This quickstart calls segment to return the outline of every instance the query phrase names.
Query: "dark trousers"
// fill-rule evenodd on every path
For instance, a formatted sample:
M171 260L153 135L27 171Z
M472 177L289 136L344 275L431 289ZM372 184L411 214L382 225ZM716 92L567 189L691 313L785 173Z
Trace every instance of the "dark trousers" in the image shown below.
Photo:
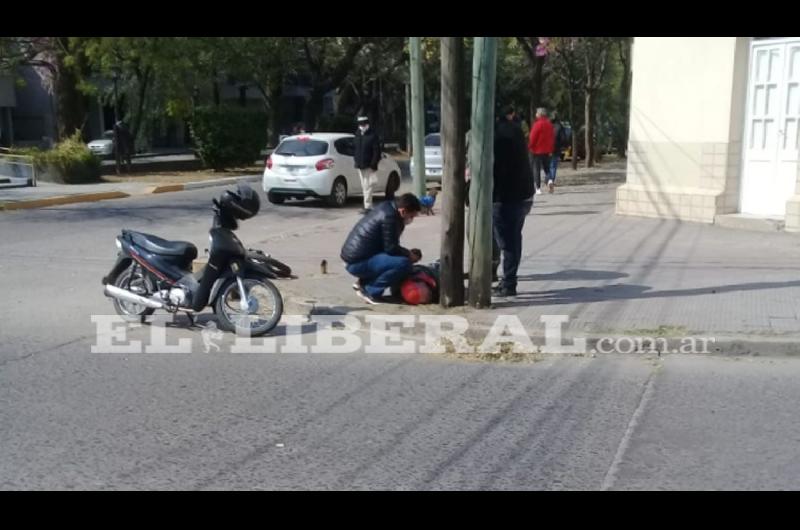
M532 155L533 161L533 165L534 181L536 189L541 189L541 173L543 170L545 174L549 179L550 171L550 155Z
M531 209L533 201L530 199L525 201L501 203L493 203L493 226L495 242L502 254L503 275L502 286L511 289L516 289L517 283L517 273L522 255L522 232L525 220Z
M411 273L412 264L409 258L402 256L395 256L382 253L376 255L365 261L348 264L345 269L352 275L363 281L365 290L370 296L377 297L382 296L386 288L393 287L401 282Z

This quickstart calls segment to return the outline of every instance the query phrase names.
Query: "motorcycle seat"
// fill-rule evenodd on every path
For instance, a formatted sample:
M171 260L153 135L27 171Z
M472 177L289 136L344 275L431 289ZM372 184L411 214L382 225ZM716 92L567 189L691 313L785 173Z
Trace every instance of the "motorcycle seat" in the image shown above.
M132 240L135 244L152 253L164 256L178 256L191 261L197 257L197 249L195 245L190 242L180 241L168 241L153 235L139 232L129 231Z

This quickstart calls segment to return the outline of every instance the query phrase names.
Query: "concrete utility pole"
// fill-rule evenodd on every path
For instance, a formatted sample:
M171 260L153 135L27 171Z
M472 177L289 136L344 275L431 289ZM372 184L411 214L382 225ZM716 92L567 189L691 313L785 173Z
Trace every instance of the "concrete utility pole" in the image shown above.
M485 308L491 306L492 246L492 217L494 113L497 48L497 39L493 37L475 37L474 42L472 121L469 154L471 176L469 217L470 235L469 304L477 308Z
M413 180L413 186L414 192L419 198L426 194L426 180L424 153L424 126L425 122L424 101L424 95L421 54L421 37L410 37L410 66L412 110L411 108L413 134L412 135L414 169Z

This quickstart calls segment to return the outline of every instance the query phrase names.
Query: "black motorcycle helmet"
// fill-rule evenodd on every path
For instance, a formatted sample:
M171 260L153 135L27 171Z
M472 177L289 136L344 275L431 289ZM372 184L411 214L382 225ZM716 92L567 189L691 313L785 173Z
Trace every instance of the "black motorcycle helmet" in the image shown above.
M219 202L220 210L236 219L243 220L254 217L260 211L260 197L248 184L240 183L235 191L228 190L224 193Z

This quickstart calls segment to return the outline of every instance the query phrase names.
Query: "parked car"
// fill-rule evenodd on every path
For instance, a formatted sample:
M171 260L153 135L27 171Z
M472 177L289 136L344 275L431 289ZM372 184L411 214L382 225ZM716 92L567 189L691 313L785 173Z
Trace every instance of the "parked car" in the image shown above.
M86 145L92 153L99 157L109 157L114 155L114 132L110 130L103 133L103 138L94 140L93 140Z
M424 149L426 181L442 182L443 163L441 147L441 133L434 133L426 136ZM410 164L412 175L414 174L414 161L412 156Z
M325 199L331 206L342 207L350 196L363 196L359 174L354 162L354 135L345 133L312 133L292 136L283 139L272 154L267 158L263 176L263 188L270 203L281 204L288 198L303 199L310 197ZM374 189L375 194L391 194L399 188L401 171L396 161L383 152L377 170L377 183Z

